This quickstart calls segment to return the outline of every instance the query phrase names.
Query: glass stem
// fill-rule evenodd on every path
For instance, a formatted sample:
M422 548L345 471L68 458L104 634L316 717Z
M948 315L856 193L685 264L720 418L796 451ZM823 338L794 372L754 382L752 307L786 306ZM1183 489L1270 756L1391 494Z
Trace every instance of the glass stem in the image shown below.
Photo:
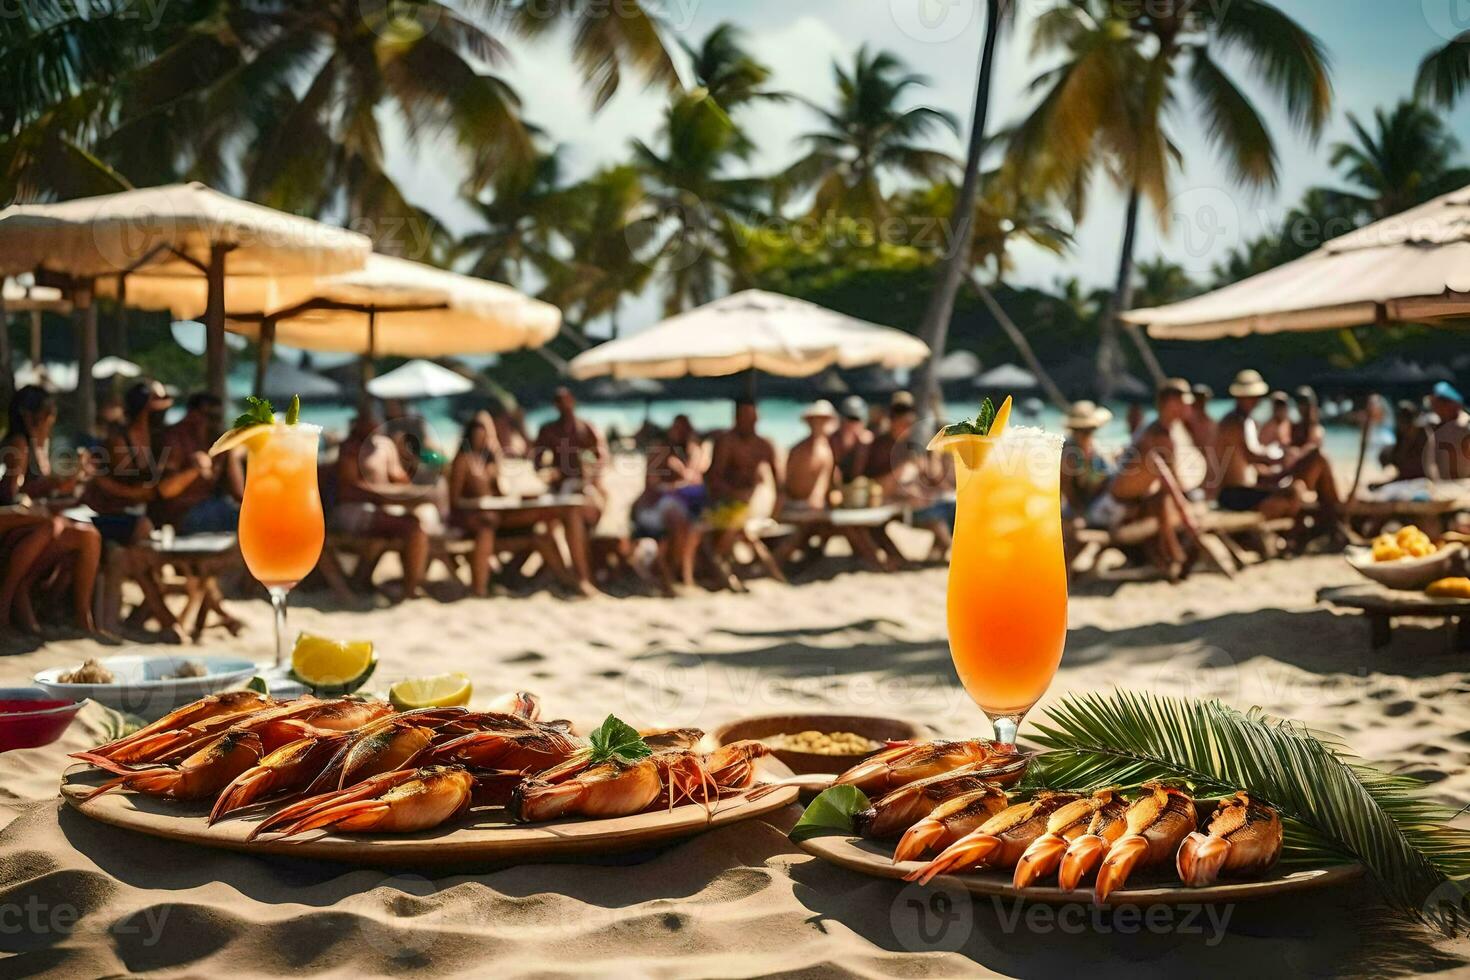
M995 734L995 740L1009 746L1015 746L1018 727L1024 715L1020 714L990 716Z
M275 640L276 651L275 664L276 668L284 668L288 665L290 652L287 648L287 597L289 589L272 585L268 590L274 614Z

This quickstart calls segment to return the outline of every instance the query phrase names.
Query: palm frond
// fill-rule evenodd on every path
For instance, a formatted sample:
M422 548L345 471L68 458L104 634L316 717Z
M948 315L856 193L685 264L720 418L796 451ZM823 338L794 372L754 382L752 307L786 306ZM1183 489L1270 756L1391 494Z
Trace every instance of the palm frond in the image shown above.
M1121 690L1106 694L1069 695L1049 711L1032 738L1051 751L1039 755L1028 779L1044 787L1082 789L1111 785L1132 787L1153 779L1182 779L1200 796L1224 795L1241 789L1277 808L1293 829L1290 840L1295 859L1346 857L1361 862L1393 905L1406 913L1462 927L1467 922L1463 890L1446 885L1470 873L1470 831L1448 825L1455 813L1420 796L1421 783L1409 777L1385 773L1352 756L1342 744L1293 722L1270 718L1256 708L1246 714L1213 700L1177 699Z
M1443 107L1451 107L1470 84L1470 30L1462 33L1445 45L1426 56L1419 66L1415 84L1415 96Z
M1232 179L1243 186L1274 187L1277 182L1277 157L1274 144L1265 123L1249 99L1210 56L1204 47L1195 51L1190 67L1190 79L1203 113L1207 138L1225 159Z
M1219 7L1212 24L1223 49L1233 48L1247 56L1268 84L1270 90L1281 98L1293 123L1313 137L1319 136L1330 114L1333 96L1329 72L1329 58L1322 42L1276 6L1263 0L1233 0Z

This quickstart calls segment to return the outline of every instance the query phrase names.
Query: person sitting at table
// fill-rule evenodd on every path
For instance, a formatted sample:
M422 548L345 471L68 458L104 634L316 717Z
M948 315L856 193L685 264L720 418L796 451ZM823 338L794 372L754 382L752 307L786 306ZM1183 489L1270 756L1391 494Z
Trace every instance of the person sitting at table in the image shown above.
M1114 465L1098 448L1095 441L1096 431L1113 419L1112 411L1084 399L1072 404L1063 420L1067 436L1062 455L1061 470L1064 519L1084 519L1092 504L1105 490L1114 472Z
M402 399L391 398L382 400L383 430L392 440L399 453L401 465L414 483L429 484L436 482L442 456L429 423L423 416L410 410Z
M158 499L176 497L187 485L213 474L213 460L204 452L193 453L176 471L159 474L153 443L154 424L174 403L158 381L140 381L127 388L123 397L123 420L110 428L104 439L98 472L87 482L83 499L96 513L92 520L103 540L124 546L146 543L154 528L145 509ZM165 604L147 555L122 552L122 572L141 586L144 602L133 619L150 616L158 621L164 637L176 643L185 640L176 620Z
M928 453L913 432L918 418L916 408L911 404L898 404L890 412L888 430L875 438L871 446L864 475L880 486L884 503L906 505L912 508L912 524L930 530L934 536L928 560L941 561L950 548L956 509L952 468L946 454Z
M1341 503L1330 466L1319 447L1264 446L1260 441L1252 413L1268 389L1258 372L1247 370L1239 373L1229 390L1236 403L1235 408L1222 419L1220 427L1220 452L1223 469L1219 503L1222 509L1232 511L1256 511L1267 517L1298 517L1303 513L1304 493L1309 492L1316 494L1321 517L1320 528L1337 534Z
M636 535L659 541L663 560L676 562L680 586L693 589L694 562L700 539L693 525L708 504L707 490L703 482L706 462L702 443L687 414L678 414L665 433L652 433L645 455L645 488L632 507L632 522ZM666 591L672 591L672 581L665 565L663 585Z
M13 612L21 627L33 632L40 628L30 601L31 590L54 575L58 586L69 576L76 624L88 633L97 633L92 611L92 599L102 551L102 539L95 526L38 510L31 517L10 522L12 533L4 535L6 574L0 582L0 625L9 625ZM50 439L58 414L54 397L37 386L25 386L15 394L9 407L6 437L0 445L0 459L6 466L0 482L0 504L11 505L27 501L39 504L71 495L77 487L77 475L61 476L54 472L50 458Z
M1270 414L1267 420L1259 427L1258 436L1261 445L1269 447L1278 446L1284 450L1292 446L1292 421L1290 413L1290 400L1285 391L1275 391L1270 394Z
M1432 438L1432 430L1418 404L1404 399L1397 404L1393 429L1394 437L1393 443L1382 450L1379 457L1380 464L1394 471L1392 478L1373 485L1370 489L1379 490L1394 482L1429 479L1434 469L1433 455L1429 450Z
M601 482L609 457L607 445L601 432L593 425L577 416L577 401L569 388L558 387L553 399L558 415L540 429L531 449L533 462L553 492L579 493L587 498L586 519L589 527L595 526L600 519L604 499Z
M438 511L426 501L429 488L410 489L411 479L401 464L398 449L393 440L379 432L379 423L370 405L363 404L339 450L336 477L338 503L330 517L334 530L355 536L390 539L396 543L402 561L404 576L402 599L416 598L427 571L431 531L438 530ZM369 587L373 563L363 563L356 576L362 586ZM405 513L389 513L388 506L404 507Z
M794 517L823 513L830 508L836 473L836 457L830 434L837 417L835 409L828 400L817 400L800 417L808 425L809 435L793 447L787 457L785 468L785 505L781 514Z
M448 493L450 505L450 524L474 538L475 547L471 560L472 591L483 598L489 594L489 581L495 565L495 534L500 522L499 514L473 505L478 499L497 495L500 448L496 440L494 424L487 412L477 412L464 425L458 450L450 467Z
M489 412L495 427L497 440L503 458L516 459L526 459L530 457L531 449L531 440L526 430L524 411L512 395L506 393L502 398L492 399L489 405Z
M705 520L718 534L715 547L717 555L727 553L748 522L752 499L765 471L769 472L777 491L774 512L779 513L783 503L785 483L782 466L773 444L757 432L758 410L753 399L736 400L734 426L719 435L714 441L710 466L705 478L710 503Z
M1430 410L1434 418L1432 437L1434 450L1433 458L1437 478L1444 480L1470 479L1470 414L1466 413L1464 396L1450 382L1440 381L1434 387L1430 395Z
M837 430L831 437L839 486L845 486L863 474L869 449L873 440L873 434L865 424L867 405L860 396L850 395L842 402Z
M1290 443L1296 450L1322 449L1325 444L1326 432L1321 420L1321 410L1316 392L1312 387L1304 385L1295 389L1293 396L1297 418L1291 427Z
M1184 379L1165 379L1156 392L1156 418L1135 433L1104 490L1091 501L1085 514L1088 526L1112 529L1138 519L1154 518L1158 525L1157 533L1145 545L1151 560L1173 582L1189 572L1190 557L1179 537L1188 518L1167 482L1176 465L1175 426L1181 425L1190 409L1193 396L1191 387Z
M208 450L223 429L223 405L220 399L209 393L200 392L189 397L184 417L164 431L160 439L159 463L164 473L171 474L189 469L200 454L211 460L212 471L202 472L171 496L160 496L149 508L154 523L172 525L180 535L234 532L238 527L240 503L244 490L243 447L223 457L208 457Z

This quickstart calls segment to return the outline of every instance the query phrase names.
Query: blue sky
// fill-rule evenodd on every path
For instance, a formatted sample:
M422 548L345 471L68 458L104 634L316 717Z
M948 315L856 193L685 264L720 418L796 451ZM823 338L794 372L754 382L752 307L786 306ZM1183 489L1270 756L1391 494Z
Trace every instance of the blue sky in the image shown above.
M1365 118L1409 93L1423 54L1470 25L1470 0L1277 0L1277 4L1324 41L1332 60L1335 106L1326 134L1315 144L1293 132L1279 106L1265 97L1247 62L1227 61L1235 77L1265 113L1277 141L1282 183L1274 190L1252 193L1231 186L1186 102L1175 117L1171 132L1185 152L1185 169L1175 178L1173 218L1166 232L1148 215L1140 237L1140 256L1162 254L1201 275L1232 246L1269 226L1307 187L1336 181L1326 161L1332 142L1348 138L1347 111ZM746 32L748 46L775 71L774 85L822 102L832 96L831 62L849 59L861 44L892 50L932 81L929 89L915 90L915 100L948 110L963 120L969 117L980 42L983 0L661 0L671 36L695 44L718 23L731 20ZM599 113L593 114L572 65L565 37L513 44L511 63L498 68L522 96L526 116L565 146L574 178L625 156L630 138L655 139L663 96L630 83ZM1115 193L1097 193L1079 230L1076 248L1061 258L1020 251L1015 280L1040 285L1074 275L1090 286L1112 282L1124 203ZM1051 0L1019 0L1023 16L1017 30L1003 38L991 118L998 124L1017 118L1030 106L1024 87L1046 64L1031 57L1029 20ZM391 164L411 198L462 232L473 220L454 195L456 182L442 152L392 153ZM752 107L741 119L761 148L754 169L770 171L795 158L798 136L814 122L800 104ZM658 319L658 297L650 294L630 306L622 320L633 330ZM1451 128L1470 143L1470 102L1449 117ZM957 138L947 148L961 152Z

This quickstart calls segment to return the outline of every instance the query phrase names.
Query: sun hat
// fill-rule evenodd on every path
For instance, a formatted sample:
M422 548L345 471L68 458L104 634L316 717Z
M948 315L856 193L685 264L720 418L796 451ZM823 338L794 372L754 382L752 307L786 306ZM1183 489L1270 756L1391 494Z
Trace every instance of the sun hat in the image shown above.
M1465 404L1465 397L1449 381L1440 381L1435 384L1432 390L1433 397L1443 399L1463 405Z
M911 407L915 406L915 400L912 393L906 390L900 390L893 393L890 400L890 408Z
M1197 402L1208 402L1214 399L1214 391L1209 385L1202 383L1195 383L1192 387L1192 394Z
M1268 394L1270 390L1269 386L1258 371L1251 369L1244 369L1237 374L1228 391L1231 397L1238 398L1262 397Z
M862 421L866 419L868 411L867 403L859 395L850 395L842 401L841 410L842 417L852 420Z
M1271 392L1270 401L1283 405L1287 405L1291 400L1287 393L1281 390Z
M1166 379L1159 384L1156 390L1159 395L1170 393L1179 395L1183 400L1185 404L1192 404L1194 398L1191 385L1188 381L1182 378L1175 377Z
M1089 400L1081 400L1071 404L1063 420L1064 427L1070 430L1094 430L1100 428L1113 418L1113 412Z
M819 399L811 404L801 415L802 419L822 418L833 419L837 418L837 413L831 402L825 399Z

